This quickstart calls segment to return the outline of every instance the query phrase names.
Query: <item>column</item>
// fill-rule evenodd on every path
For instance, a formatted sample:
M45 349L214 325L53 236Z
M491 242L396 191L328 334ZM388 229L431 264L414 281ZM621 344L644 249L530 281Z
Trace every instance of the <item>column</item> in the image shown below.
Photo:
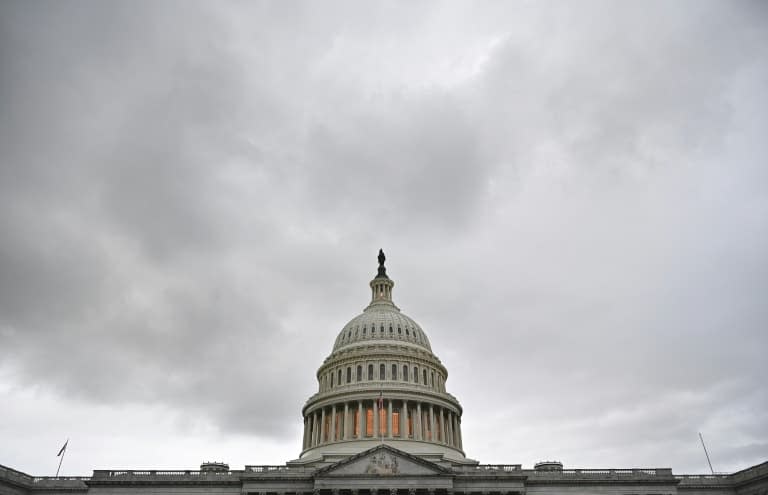
M440 407L438 407L437 414L437 422L436 424L438 428L439 434L438 436L440 443L445 443L444 425L443 414L443 409Z
M336 437L335 438L336 430L335 422L336 418L336 407L335 403L332 407L331 418L330 430L330 434L329 437L331 442L335 441Z
M349 428L348 427L349 411L348 402L345 402L344 407L344 419L342 424L343 428L343 440L347 440Z
M313 436L312 442L313 446L317 445L319 442L319 435L318 430L319 424L318 413L316 410L313 414L313 432L312 436Z
M400 430L401 438L408 439L408 405L407 401L403 400L402 402L401 415L401 426Z
M373 437L379 437L380 433L379 432L379 421L378 404L378 400L374 398L373 403Z
M448 433L447 440L449 445L453 446L454 445L453 438L453 413L452 411L448 411L447 423Z
M417 405L417 422L414 422L414 439L420 440L423 438L422 421L421 405L420 401ZM416 423L418 423L418 428L416 428ZM415 433L418 432L418 435Z
M463 446L462 435L460 425L460 418L457 418L458 437L458 444L459 448L463 450Z
M392 426L393 416L392 399L388 399L388 403L387 424L387 428L388 438L393 438L393 430Z
M307 419L305 416L303 423L303 428L304 426L303 433L302 446L302 450L306 449L307 428Z
M441 409L441 423L442 439L442 443L447 444L448 444L448 429L446 424L446 420L447 416L444 409L442 407Z
M442 427L445 426L445 422L443 422L443 408L438 406L437 410L436 423L435 422L436 429L439 434L435 438L439 439L441 443L445 443L445 432Z
M436 442L435 427L435 418L433 406L431 403L429 406L429 427L430 431L429 433L429 437L432 442Z
M454 448L459 446L458 435L459 430L457 427L456 418L458 417L455 413L451 419L451 424L453 428L453 436L450 438L453 440L453 444Z
M358 399L358 433L357 438L360 439L364 437L365 431L364 425L365 423L365 415L363 414L362 401Z
M323 443L325 440L325 408L322 408L321 413L320 437L319 443Z

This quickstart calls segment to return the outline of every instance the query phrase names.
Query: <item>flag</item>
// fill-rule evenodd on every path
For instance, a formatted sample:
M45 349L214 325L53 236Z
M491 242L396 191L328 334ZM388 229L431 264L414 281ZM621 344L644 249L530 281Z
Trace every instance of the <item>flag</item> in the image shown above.
M67 447L68 443L68 438L67 440L60 450L57 456L61 456L65 451Z

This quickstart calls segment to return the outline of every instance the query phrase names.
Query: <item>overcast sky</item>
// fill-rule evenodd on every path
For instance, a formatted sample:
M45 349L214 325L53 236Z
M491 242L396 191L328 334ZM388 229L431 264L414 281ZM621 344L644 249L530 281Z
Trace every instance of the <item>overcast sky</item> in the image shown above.
M554 458L569 467L672 467L676 473L709 471L697 433L703 432L716 471L737 470L768 459L768 7L765 2L728 1L620 2L135 2L7 1L0 3L0 463L36 475L54 475L59 447L71 439L62 474L86 475L96 468L196 468L203 460L221 460L240 470L244 464L282 464L300 454L303 403L317 388L315 373L342 327L366 306L379 248L384 248L398 306L422 325L449 373L447 389L462 402L465 453L483 463L533 463Z

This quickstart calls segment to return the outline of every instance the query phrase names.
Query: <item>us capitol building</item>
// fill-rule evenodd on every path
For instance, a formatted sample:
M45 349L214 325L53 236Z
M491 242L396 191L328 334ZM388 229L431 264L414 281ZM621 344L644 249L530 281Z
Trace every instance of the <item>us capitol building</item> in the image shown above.
M179 495L441 495L456 494L523 495L768 495L768 461L732 474L675 475L670 468L592 469L566 469L560 462L540 462L531 469L523 469L520 464L484 465L465 456L462 439L462 408L458 400L446 390L448 371L432 350L427 334L414 320L402 313L392 300L393 282L386 273L384 253L380 251L378 273L370 283L372 297L369 305L341 329L328 356L317 371L318 392L310 397L302 409L304 430L300 457L279 466L246 466L241 470L231 470L227 464L206 462L197 470L95 470L91 476L37 477L0 465L0 495L44 494L49 495L132 495L136 494Z

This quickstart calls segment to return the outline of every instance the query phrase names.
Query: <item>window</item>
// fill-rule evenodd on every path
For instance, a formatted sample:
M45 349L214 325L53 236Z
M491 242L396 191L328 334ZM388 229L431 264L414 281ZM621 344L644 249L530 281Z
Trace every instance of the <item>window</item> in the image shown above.
M426 386L428 384L427 377L427 371L425 368L423 371L423 382Z
M365 326L364 325L363 331L363 335L365 335L367 331L367 327Z
M393 334L393 328L390 324L389 329L389 333L392 334Z
M384 333L384 326L382 323L380 326L380 333Z
M406 327L406 335L409 336L410 334L409 329L410 328Z
M387 426L386 411L387 410L383 407L378 410L379 416L379 435L382 437L387 434L386 428Z
M398 327L398 334L402 334L402 330L401 327Z
M431 373L431 385L434 389L435 383L435 374L433 370Z
M391 379L393 380L397 380L397 370L398 368L396 364L392 364L391 369Z
M334 386L334 375L332 372L330 375L330 388L333 388Z
M363 366L359 365L357 367L356 377L356 381L358 381L358 382L362 380L362 367Z
M393 436L398 437L400 436L400 413L398 408L393 408L392 417L392 432Z
M379 379L381 380L385 380L386 368L385 364L380 364L380 368Z
M418 367L414 367L414 382L417 383L419 382L419 372Z
M373 436L373 409L371 408L366 408L366 436Z
M368 367L368 379L369 381L373 380L374 369L373 364L369 364Z
M403 381L408 381L409 378L408 367L407 365L403 365L403 371L402 375Z
M343 370L339 369L337 375L337 382L340 386L342 382L342 371Z
M349 383L351 382L351 367L348 367L347 369L346 378L346 382Z

